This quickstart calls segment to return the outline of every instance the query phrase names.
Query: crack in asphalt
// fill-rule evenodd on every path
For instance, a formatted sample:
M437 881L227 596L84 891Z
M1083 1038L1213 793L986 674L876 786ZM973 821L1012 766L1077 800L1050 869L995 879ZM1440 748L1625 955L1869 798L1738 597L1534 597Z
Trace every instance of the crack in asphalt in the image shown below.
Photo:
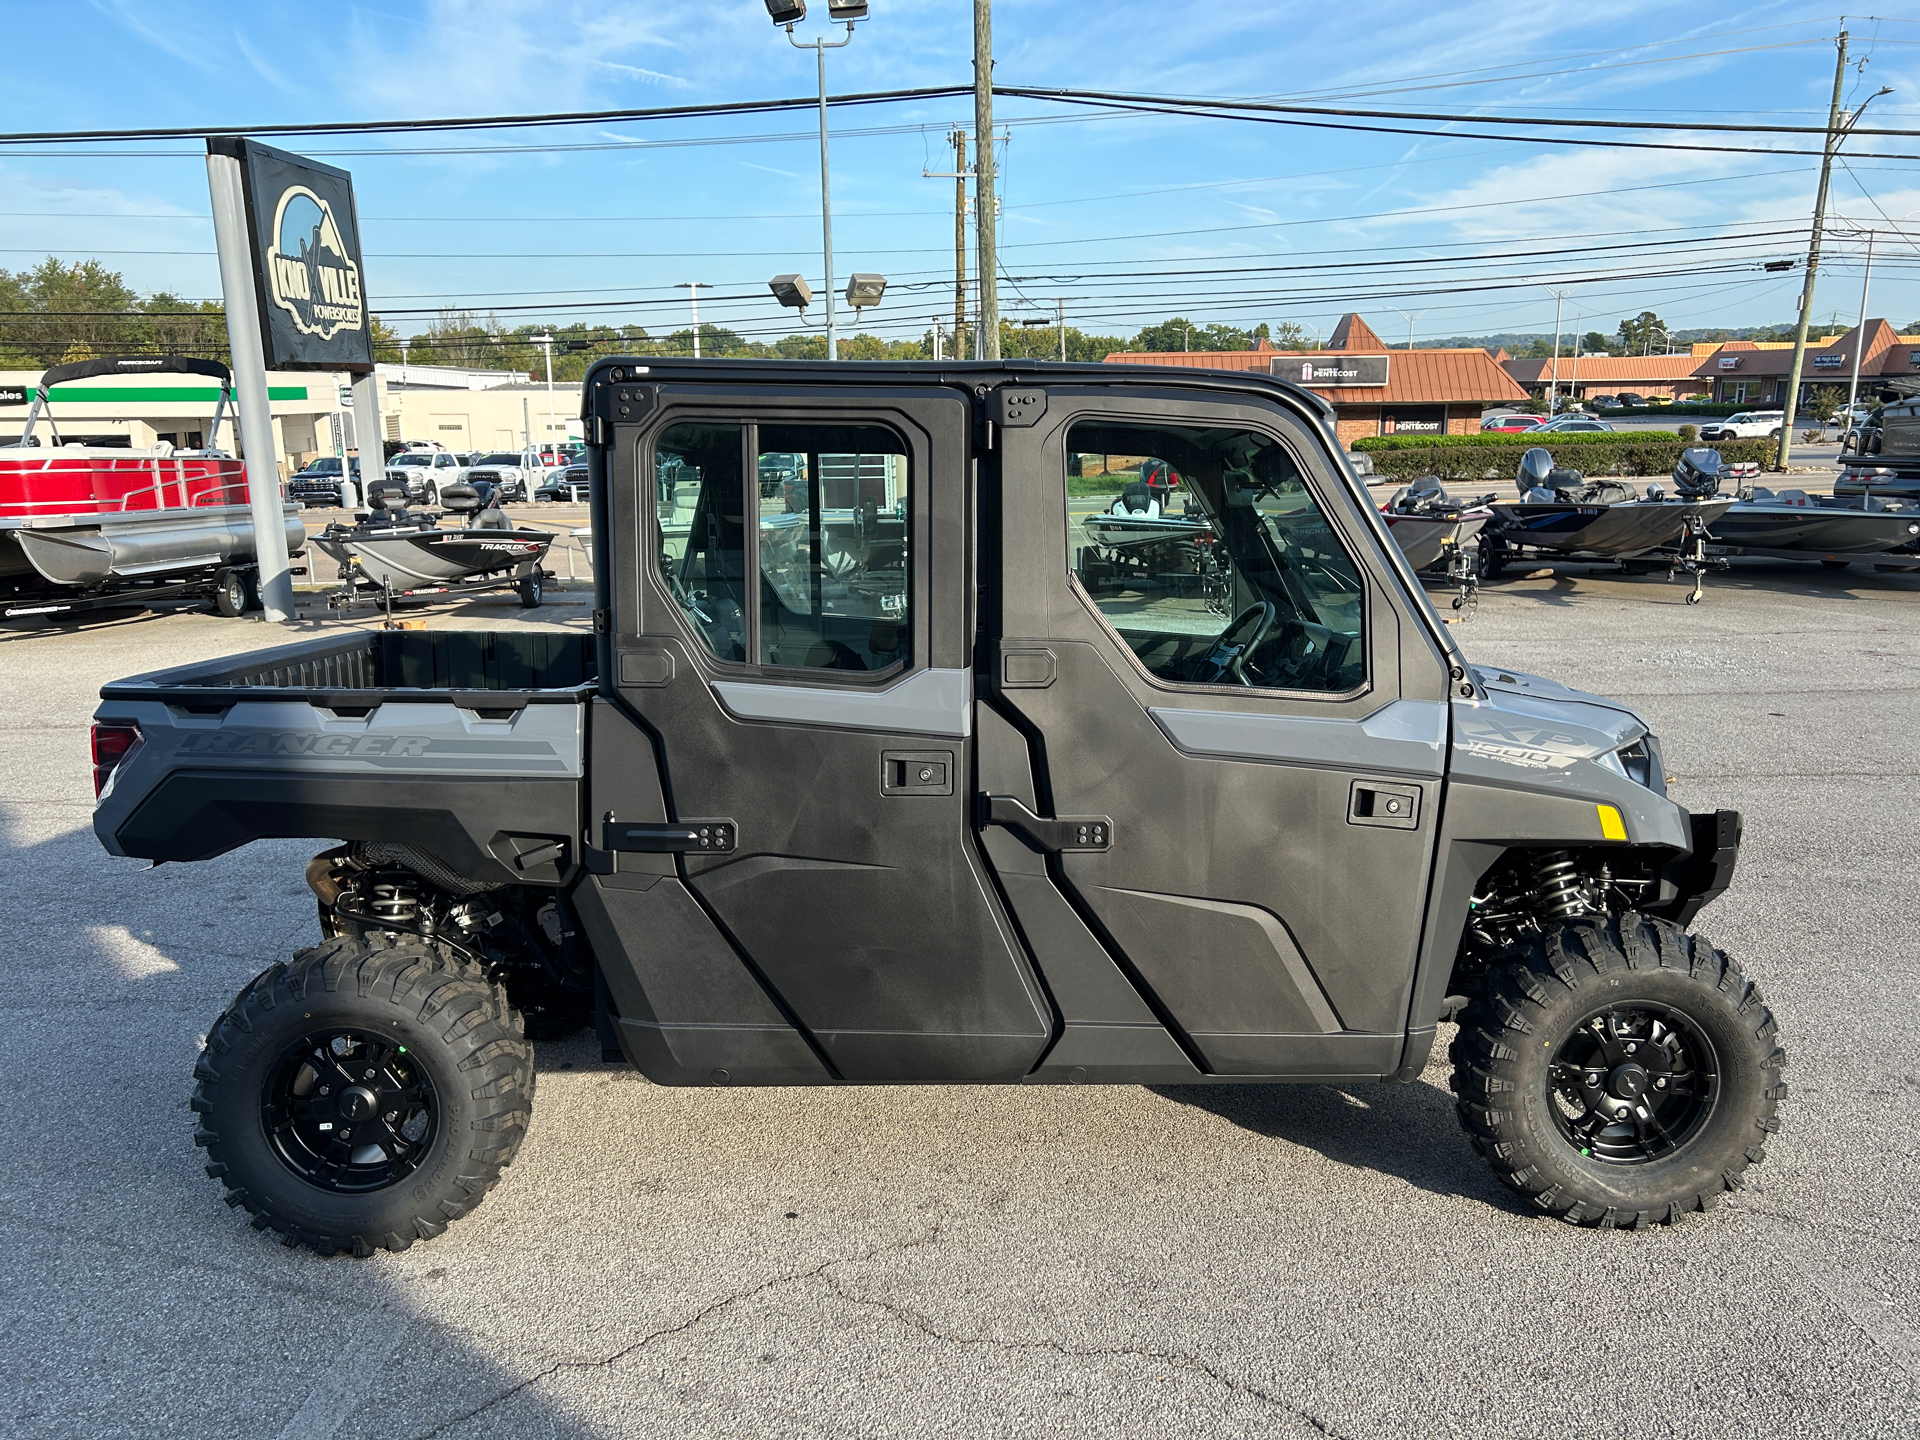
M935 1244L942 1234L938 1226L925 1234L854 1255L836 1257L807 1268L778 1275L712 1301L679 1322L649 1332L625 1347L595 1359L561 1359L545 1366L474 1407L413 1435L410 1440L429 1440L490 1411L524 1391L565 1371L608 1370L659 1340L682 1333L738 1303L791 1284L818 1279L842 1302L878 1311L906 1328L947 1344L985 1347L1007 1351L1048 1351L1067 1358L1088 1359L1108 1357L1154 1361L1198 1374L1234 1393L1244 1395L1303 1422L1331 1440L1351 1440L1325 1420L1248 1381L1236 1379L1202 1357L1181 1351L1132 1346L1075 1346L1052 1340L1025 1341L943 1331L924 1315L890 1301L858 1295L840 1284L831 1273L836 1268Z
M1312 1426L1315 1431L1334 1440L1347 1440L1346 1435L1318 1416L1292 1404L1254 1384L1226 1374L1210 1362L1188 1352L1133 1346L1075 1346L1049 1339L1023 1341L976 1334L958 1334L942 1330L922 1314L890 1301L852 1294L824 1270L820 1277L837 1297L850 1304L877 1309L902 1325L937 1340L956 1345L980 1345L1006 1351L1049 1351L1067 1358L1130 1358L1154 1361L1195 1372L1235 1393L1248 1396Z
M660 1339L679 1334L742 1301L783 1286L821 1276L833 1266L869 1260L890 1252L901 1253L937 1241L941 1232L937 1226L922 1236L878 1247L858 1255L834 1257L802 1270L784 1273L712 1301L679 1322L649 1332L625 1347L594 1359L568 1359L556 1361L526 1377L480 1404L413 1436L410 1440L428 1440L483 1414L532 1386L565 1371L607 1370Z

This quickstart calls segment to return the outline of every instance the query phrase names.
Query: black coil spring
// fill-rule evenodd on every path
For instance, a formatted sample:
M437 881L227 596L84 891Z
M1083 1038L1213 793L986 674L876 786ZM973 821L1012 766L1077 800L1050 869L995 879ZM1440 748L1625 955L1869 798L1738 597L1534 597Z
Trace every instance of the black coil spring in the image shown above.
M1584 913L1591 908L1582 892L1582 879L1575 861L1566 850L1556 850L1542 853L1534 865L1535 895L1543 911L1557 918L1568 919Z

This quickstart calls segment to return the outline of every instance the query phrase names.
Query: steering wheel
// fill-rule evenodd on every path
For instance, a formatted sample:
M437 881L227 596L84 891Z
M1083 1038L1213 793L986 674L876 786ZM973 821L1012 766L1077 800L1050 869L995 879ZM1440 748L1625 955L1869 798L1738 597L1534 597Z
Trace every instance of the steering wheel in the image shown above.
M1244 661L1269 634L1278 617L1277 607L1270 601L1259 600L1234 617L1216 639L1206 659L1216 667L1214 673L1205 683L1216 683L1228 676L1250 688L1255 683L1245 674ZM1236 647L1232 642L1244 629L1248 637ZM1222 659L1223 651L1232 651L1230 659Z

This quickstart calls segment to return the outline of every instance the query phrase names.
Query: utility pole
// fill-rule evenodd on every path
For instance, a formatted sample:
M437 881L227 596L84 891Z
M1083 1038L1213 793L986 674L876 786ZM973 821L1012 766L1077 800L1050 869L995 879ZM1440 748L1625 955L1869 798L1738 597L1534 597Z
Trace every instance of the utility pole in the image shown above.
M1056 317L1059 341L1058 352L1058 360L1063 363L1067 360L1066 331L1064 320L1064 300L1056 298Z
M936 363L943 360L943 318L937 315L932 320L932 333L933 359Z
M955 148L955 295L954 328L956 359L965 358L963 352L966 321L967 249L966 243L967 183L967 133L963 127L956 125L950 137Z
M1820 256L1824 218L1833 157L1843 133L1840 128L1841 102L1847 61L1849 34L1843 30L1837 37L1837 53L1828 123L1817 190L1788 384L1782 407L1783 415L1775 464L1781 471L1787 467L1805 358L1807 339Z
M714 288L703 282L677 282L673 288L687 288L690 292L694 354L695 359L701 359L700 335L697 298L699 288ZM829 292L829 315L831 315L831 292ZM829 358L837 358L835 354L830 353Z
M996 244L997 216L992 99L992 57L990 0L973 0L975 93L975 191L978 256L980 345L976 358L999 361L1000 351Z

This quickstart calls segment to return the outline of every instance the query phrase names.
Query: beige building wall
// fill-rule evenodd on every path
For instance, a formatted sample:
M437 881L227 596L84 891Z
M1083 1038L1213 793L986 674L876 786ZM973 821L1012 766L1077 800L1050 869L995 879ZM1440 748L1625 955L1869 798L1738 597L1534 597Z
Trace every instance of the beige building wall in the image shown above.
M545 385L481 390L410 390L389 386L382 397L387 438L415 442L436 442L454 451L518 450L526 443L581 441L585 435L579 418L580 388L577 384L556 384L550 410Z

